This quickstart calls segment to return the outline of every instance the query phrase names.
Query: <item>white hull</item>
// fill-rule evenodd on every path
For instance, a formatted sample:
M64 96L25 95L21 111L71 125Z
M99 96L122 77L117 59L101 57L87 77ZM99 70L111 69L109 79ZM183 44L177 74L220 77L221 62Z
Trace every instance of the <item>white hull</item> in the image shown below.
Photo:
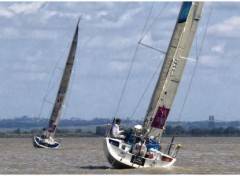
M135 155L129 152L131 147L131 146L127 144L123 141L118 139L107 137L105 137L103 143L104 153L110 164L115 168L143 168L158 167L162 167L164 168L173 166L176 161L176 158L174 158L168 155L161 152L159 152L155 153L153 158L149 159L149 158L142 157L138 157Z

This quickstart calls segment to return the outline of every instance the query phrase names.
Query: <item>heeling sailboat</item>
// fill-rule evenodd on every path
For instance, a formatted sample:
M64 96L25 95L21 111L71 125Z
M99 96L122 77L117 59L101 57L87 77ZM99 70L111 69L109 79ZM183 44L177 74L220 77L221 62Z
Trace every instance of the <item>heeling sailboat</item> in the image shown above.
M121 168L163 167L172 167L176 161L176 157L181 145L176 145L172 153L170 154L172 143L170 144L165 152L161 151L160 141L166 122L169 113L184 69L185 65L200 18L203 2L183 2L181 7L171 40L164 61L159 78L156 85L144 120L142 133L138 134L132 134L129 141L125 142L123 140L114 138L109 135L106 136L104 140L104 153L112 167Z
M78 27L80 20L79 18L76 28L73 38L70 48L70 49L65 66L60 84L58 91L53 108L51 114L49 121L47 130L47 134L44 138L40 136L34 136L33 139L33 143L35 147L40 148L58 148L60 145L59 141L55 139L54 138L57 127L60 119L61 113L68 88L69 83L75 58L76 50L77 50L78 34Z

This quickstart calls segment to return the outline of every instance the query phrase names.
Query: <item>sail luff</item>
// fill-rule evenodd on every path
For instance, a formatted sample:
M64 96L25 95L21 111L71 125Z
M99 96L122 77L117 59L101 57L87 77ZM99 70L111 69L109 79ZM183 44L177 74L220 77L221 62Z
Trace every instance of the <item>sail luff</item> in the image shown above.
M146 131L146 135L151 135L160 137L170 110L172 104L183 72L185 66L186 60L185 58L188 56L200 16L203 2L183 2L175 27L165 59L162 68L160 75L150 102L149 106L144 123L144 127Z
M147 126L150 122L148 118L149 118L152 116L158 101L166 79L168 71L170 70L170 67L173 60L173 56L176 51L178 42L180 38L179 32L180 34L184 25L182 23L178 24L178 20L177 20L172 37L168 48L167 53L164 60L159 78L155 87L154 92L151 99L147 112L144 124L144 126ZM178 17L179 18L181 11L181 9ZM181 8L182 10L182 7Z
M66 95L68 88L69 83L75 57L77 47L78 37L78 26L80 19L79 19L73 38L70 48L69 52L65 66L63 73L63 74L58 91L55 101L52 111L49 121L48 127L50 135L51 136L53 137L55 133L57 125L58 125L62 110L64 101L66 97Z

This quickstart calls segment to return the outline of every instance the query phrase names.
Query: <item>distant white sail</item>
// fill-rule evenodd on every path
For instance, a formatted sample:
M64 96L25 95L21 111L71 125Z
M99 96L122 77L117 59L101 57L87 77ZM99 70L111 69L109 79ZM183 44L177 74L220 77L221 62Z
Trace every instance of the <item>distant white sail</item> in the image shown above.
M174 30L164 61L160 75L158 80L153 94L145 117L144 123L145 135L159 137L159 141L160 140L164 127L176 93L185 65L192 43L200 17L201 12L203 4L203 2L183 2Z

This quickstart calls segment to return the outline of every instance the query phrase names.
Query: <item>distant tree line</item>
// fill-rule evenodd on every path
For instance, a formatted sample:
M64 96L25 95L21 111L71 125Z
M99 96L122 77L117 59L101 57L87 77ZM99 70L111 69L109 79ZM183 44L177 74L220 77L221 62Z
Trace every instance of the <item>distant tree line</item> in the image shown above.
M73 131L72 130L64 129L57 129L56 133L56 137L92 137L96 136L96 134L90 131L84 132L80 129L77 129ZM36 129L35 129L28 131L24 131L20 129L22 128L16 128L18 129L8 132L0 132L0 137L31 137L35 134L40 134L40 130Z
M0 128L30 128L28 127L35 128L41 128L45 126L49 123L48 122L49 119L45 118L37 118L25 116L21 117L17 117L13 119L0 119ZM75 117L74 117L70 119L60 119L59 126L66 128L69 126L76 127L87 126L89 125L100 126L108 124L112 124L113 119L105 118L101 118L97 117L90 120L83 119ZM185 132L189 130L190 129L200 128L201 129L208 129L209 125L209 121L207 120L205 121L199 121L189 122L181 121L183 122L169 121L167 123L168 125L174 128L177 126L181 126L185 131ZM219 122L214 122L215 128L218 128L223 127L224 129L230 126L235 127L240 127L240 121L238 120L239 121ZM142 124L142 121L130 119L131 118L122 118L122 125L125 127L132 126L135 124Z
M230 126L225 128L221 127L215 128L208 129L210 128L194 128L187 130L186 130L181 126L177 126L173 127L171 126L167 126L165 132L164 130L164 135L169 136L174 136L172 135L179 136L240 136L240 129L237 127Z
M232 126L224 128L222 127L209 129L207 128L194 128L187 130L186 130L181 126L167 126L163 134L163 136L193 136L197 137L204 136L240 136L240 129L236 127L232 127ZM106 133L106 126L97 126L96 128L96 132L92 132L90 131L84 132L80 129L77 129L73 131L72 130L64 129L57 129L56 134L57 137L89 137L104 136ZM41 130L35 129L34 129L30 131L24 131L20 129L22 128L17 128L17 129L10 132L0 132L0 137L30 137L34 135L32 134L39 134Z
M163 134L163 136L197 136L195 137L204 136L240 136L240 129L236 127L232 127L232 126L224 128L222 127L209 129L207 128L194 128L187 130L186 130L181 126L177 126L171 127L173 126L167 126ZM106 131L106 127L104 126L100 126L96 127L96 135L103 136L105 135Z
M0 128L10 128L17 127L21 128L26 127L42 127L48 124L49 119L43 118L32 118L25 116L21 117L20 117L12 119L0 119ZM69 119L60 119L59 125L62 126L77 126L96 125L100 125L104 124L111 123L112 120L111 119L101 118L94 118L90 120L85 120L78 118L73 118Z

